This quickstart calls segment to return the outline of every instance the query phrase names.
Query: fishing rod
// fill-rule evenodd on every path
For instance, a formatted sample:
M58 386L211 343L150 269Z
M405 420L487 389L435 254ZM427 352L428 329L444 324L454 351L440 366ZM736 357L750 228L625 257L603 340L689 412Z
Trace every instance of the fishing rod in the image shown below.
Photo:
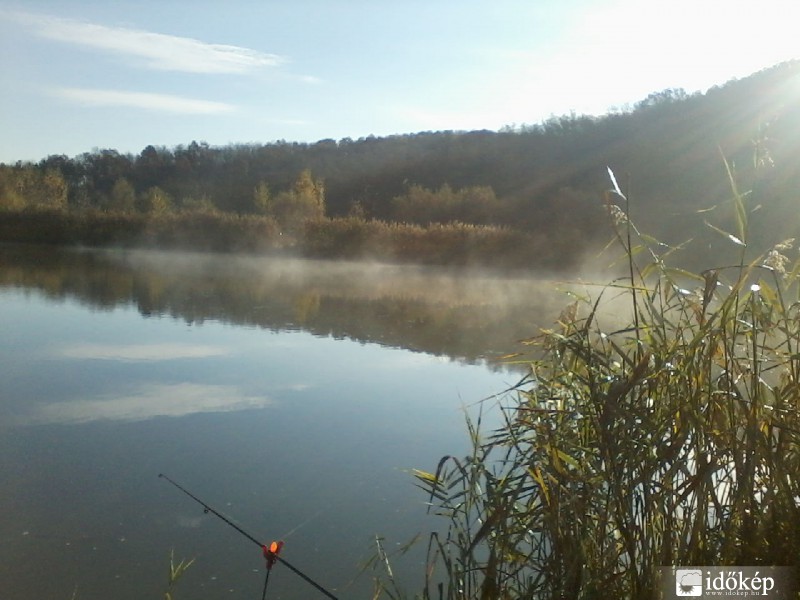
M262 600L266 597L267 586L271 569L276 562L281 563L322 593L333 600L339 600L334 595L284 559L279 554L285 542L281 541L272 541L269 546L264 544L233 522L227 517L210 506L166 475L159 473L158 477L166 480L203 507L205 513L212 513L255 544L261 549L266 562L266 572L262 596Z

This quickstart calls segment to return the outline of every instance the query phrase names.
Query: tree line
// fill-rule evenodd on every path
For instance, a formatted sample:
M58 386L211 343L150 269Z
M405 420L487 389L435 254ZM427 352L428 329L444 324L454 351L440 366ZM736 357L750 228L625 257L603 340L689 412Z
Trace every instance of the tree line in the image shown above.
M789 62L696 95L673 89L653 94L632 107L597 117L570 114L539 123L493 131L445 131L310 143L279 142L215 147L196 141L172 148L148 146L135 156L103 148L72 157L53 155L36 162L0 166L0 215L36 211L144 215L151 219L166 215L198 213L271 219L279 232L300 241L307 224L342 219L350 224L422 227L467 225L496 231L509 230L535 238L538 258L553 263L557 257L572 263L608 236L601 197L607 187L606 166L630 175L629 189L638 223L668 243L679 243L684 236L707 240L708 230L696 216L698 210L714 210L721 223L732 218L723 206L730 192L724 162L735 169L737 177L754 181L754 189L771 200L763 204L754 196L749 210L760 211L761 227L773 234L794 231L797 219L788 217L799 181L792 162L800 131L800 108L791 84L798 74L798 62ZM340 232L344 225L328 223Z

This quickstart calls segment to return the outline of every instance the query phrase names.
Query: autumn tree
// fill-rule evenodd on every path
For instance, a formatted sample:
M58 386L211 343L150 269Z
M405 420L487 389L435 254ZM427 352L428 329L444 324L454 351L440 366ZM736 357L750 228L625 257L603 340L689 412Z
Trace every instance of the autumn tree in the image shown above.
M158 215L167 213L171 211L173 203L171 197L159 187L155 186L150 188L143 194L139 197L139 207L140 211L146 213L154 215Z
M217 208L212 199L207 195L203 194L199 197L189 196L182 197L179 203L179 206L182 211L194 212L211 213L217 212Z
M35 164L18 164L12 168L3 166L0 172L0 207L5 210L19 210L27 208L66 210L69 187L58 169L39 169Z
M111 191L108 207L110 210L118 212L134 212L136 208L136 193L132 184L125 178L117 178Z
M19 188L18 178L14 168L3 165L0 165L0 211L15 211L22 210L26 205L26 201L23 194L23 190Z
M268 184L262 180L256 186L253 193L253 202L255 210L258 214L270 215L272 214L273 204Z
M411 185L404 195L396 196L392 201L392 218L398 221L419 224L458 222L476 224L488 224L493 222L502 207L490 186L470 186L455 191L449 184L444 184L437 190L432 190L419 185Z
M290 190L284 191L275 196L271 211L273 215L281 225L291 231L296 230L307 220L323 217L325 213L325 193L323 181L313 179L311 172L306 169L300 173Z

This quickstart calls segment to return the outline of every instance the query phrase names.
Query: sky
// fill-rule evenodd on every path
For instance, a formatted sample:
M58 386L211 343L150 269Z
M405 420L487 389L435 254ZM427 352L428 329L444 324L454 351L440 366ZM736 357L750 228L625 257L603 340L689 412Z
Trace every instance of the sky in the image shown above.
M597 115L627 108L654 92L672 88L699 91L800 56L800 3L795 0L401 0L158 0L0 0L0 162L38 160L52 154L76 155L105 147L136 155L147 145L172 147L195 140L217 146L233 143L305 142L447 130L465 131L531 124L570 113Z

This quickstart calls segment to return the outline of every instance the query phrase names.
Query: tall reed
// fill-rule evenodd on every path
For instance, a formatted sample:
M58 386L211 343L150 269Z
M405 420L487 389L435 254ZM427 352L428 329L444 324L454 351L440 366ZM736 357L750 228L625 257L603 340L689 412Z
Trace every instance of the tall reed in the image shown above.
M660 565L800 565L800 336L799 261L787 258L791 239L756 257L747 258L747 210L730 171L735 234L714 228L728 239L737 256L732 264L694 274L668 265L674 250L639 232L616 200L628 202L609 170L614 188L607 198L628 267L626 276L603 287L596 298L580 297L562 313L555 327L528 341L540 351L525 379L505 397L504 426L483 435L478 422L469 424L473 452L465 458L443 457L435 472L415 471L416 481L430 498L430 510L444 518L444 529L430 535L423 598L472 599L507 598L652 598ZM618 309L620 296L627 310Z

